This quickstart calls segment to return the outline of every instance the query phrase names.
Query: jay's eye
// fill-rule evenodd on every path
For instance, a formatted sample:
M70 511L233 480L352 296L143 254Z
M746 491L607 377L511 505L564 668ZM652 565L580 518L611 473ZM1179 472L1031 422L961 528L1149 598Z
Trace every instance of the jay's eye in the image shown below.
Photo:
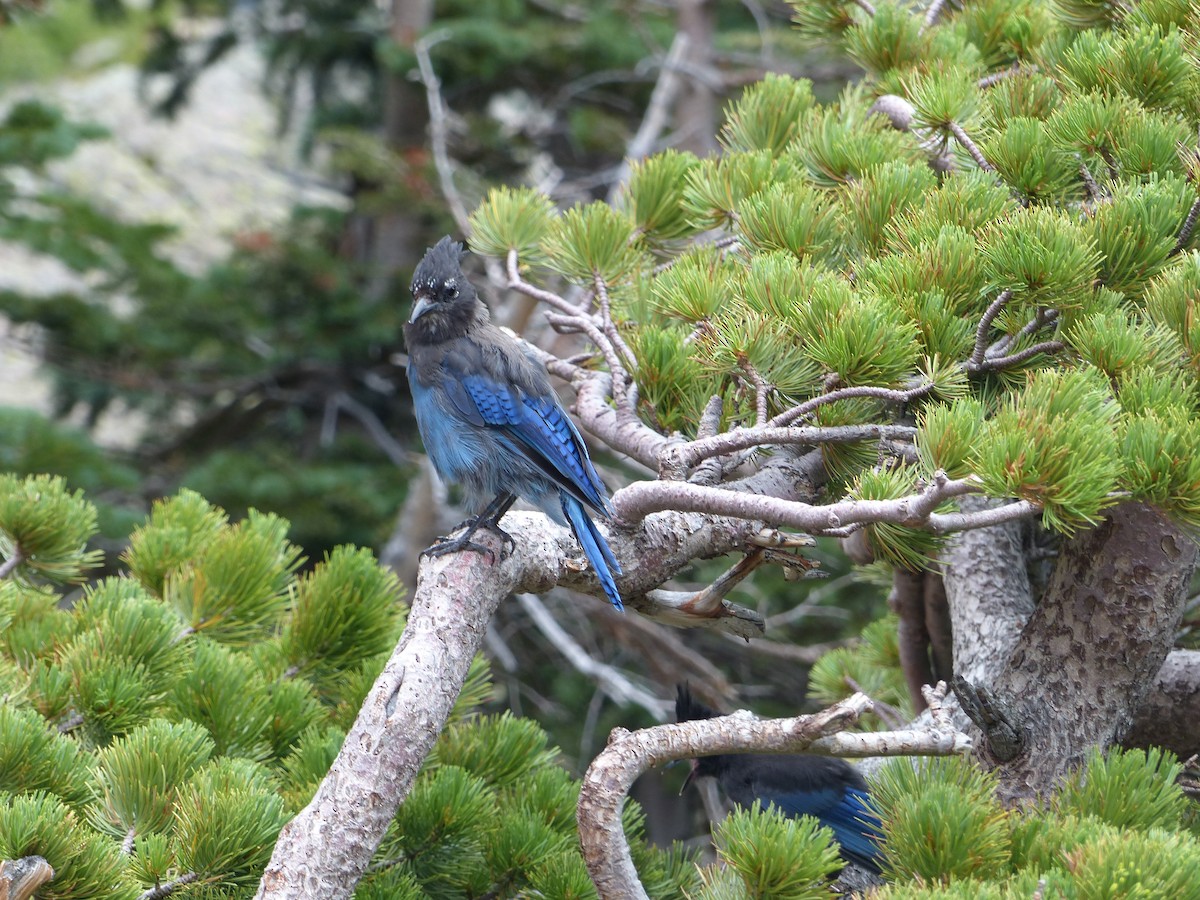
M459 290L456 285L452 284L446 285L445 294L448 299L456 299L459 295Z

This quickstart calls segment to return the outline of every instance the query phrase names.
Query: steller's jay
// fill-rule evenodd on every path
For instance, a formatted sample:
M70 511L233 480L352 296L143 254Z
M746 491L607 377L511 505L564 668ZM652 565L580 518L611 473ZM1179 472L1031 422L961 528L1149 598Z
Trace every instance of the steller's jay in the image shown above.
M697 776L715 776L728 798L740 806L748 807L759 801L764 806L773 804L788 817L810 815L832 830L839 845L842 858L875 873L880 872L878 863L880 822L868 804L868 789L865 781L855 768L842 759L798 754L723 754L694 759L685 787ZM687 685L677 685L676 720L680 722L717 717L721 714L693 698Z
M561 525L569 525L597 575L604 592L618 610L624 609L613 576L621 574L620 566L584 507L606 516L612 514L607 492L592 464L580 434L559 403L543 366L518 340L490 323L490 314L461 269L463 246L448 236L429 249L415 270L411 288L415 301L404 331L409 354L408 374L418 427L428 454L443 481L460 484L474 509L492 500L459 537L433 545L425 553L439 555L463 549L491 552L470 539L479 527L492 528L511 544L511 537L499 528L499 521L519 495Z

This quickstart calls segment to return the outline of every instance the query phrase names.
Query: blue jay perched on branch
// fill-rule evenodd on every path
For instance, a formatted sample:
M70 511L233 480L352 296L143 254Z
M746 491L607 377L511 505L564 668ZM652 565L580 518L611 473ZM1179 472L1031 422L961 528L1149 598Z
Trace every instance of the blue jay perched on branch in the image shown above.
M834 832L842 858L875 873L880 871L878 863L880 822L869 805L867 784L857 770L843 759L799 754L723 754L694 759L685 787L697 776L715 776L728 798L740 806L748 807L759 801L764 806L772 804L788 817L810 815ZM687 685L677 685L676 718L680 722L717 717L721 714L693 698Z
M411 288L415 301L404 331L409 355L408 374L417 422L427 452L442 480L461 485L468 501L475 509L492 500L459 537L432 545L425 553L439 555L465 549L491 553L470 539L480 527L491 528L510 544L512 538L499 527L499 521L519 496L562 525L569 525L597 575L604 592L619 611L624 608L613 577L622 570L585 508L605 516L612 514L607 492L592 464L582 438L557 399L543 366L518 340L490 323L490 314L461 269L464 247L447 236L428 251L415 270Z

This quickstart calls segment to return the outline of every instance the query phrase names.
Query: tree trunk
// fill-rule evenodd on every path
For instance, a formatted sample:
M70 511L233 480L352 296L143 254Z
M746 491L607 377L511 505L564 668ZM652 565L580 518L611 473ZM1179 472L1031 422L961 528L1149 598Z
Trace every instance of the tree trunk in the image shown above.
M448 717L497 605L510 591L517 566L500 567L509 578L496 578L482 591L486 556L468 553L437 559L422 567L420 580L400 643L369 694L332 767L311 802L282 830L255 897L259 900L339 900L350 896Z
M715 30L715 19L710 0L678 0L678 28L687 38L687 52L685 62L685 80L677 106L677 139L675 143L678 149L690 151L701 157L709 155L718 147L715 140L718 101L713 82L718 76L712 65L712 53Z
M1197 554L1197 546L1157 509L1138 503L1124 503L1114 508L1104 522L1064 543L1050 583L1013 648L1011 658L991 687L1009 721L1015 725L1024 744L1014 758L990 758L1000 766L1002 792L1009 800L1039 795L1050 789L1094 747L1106 748L1124 737L1171 649Z

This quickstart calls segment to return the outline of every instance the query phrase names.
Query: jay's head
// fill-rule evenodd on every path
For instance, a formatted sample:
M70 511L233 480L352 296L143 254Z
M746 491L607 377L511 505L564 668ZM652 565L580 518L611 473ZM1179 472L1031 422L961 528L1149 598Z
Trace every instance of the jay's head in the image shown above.
M475 290L462 271L461 260L465 252L462 244L447 236L427 251L415 270L411 286L414 302L408 321L409 329L427 340L442 340L465 331L476 317L479 304Z

